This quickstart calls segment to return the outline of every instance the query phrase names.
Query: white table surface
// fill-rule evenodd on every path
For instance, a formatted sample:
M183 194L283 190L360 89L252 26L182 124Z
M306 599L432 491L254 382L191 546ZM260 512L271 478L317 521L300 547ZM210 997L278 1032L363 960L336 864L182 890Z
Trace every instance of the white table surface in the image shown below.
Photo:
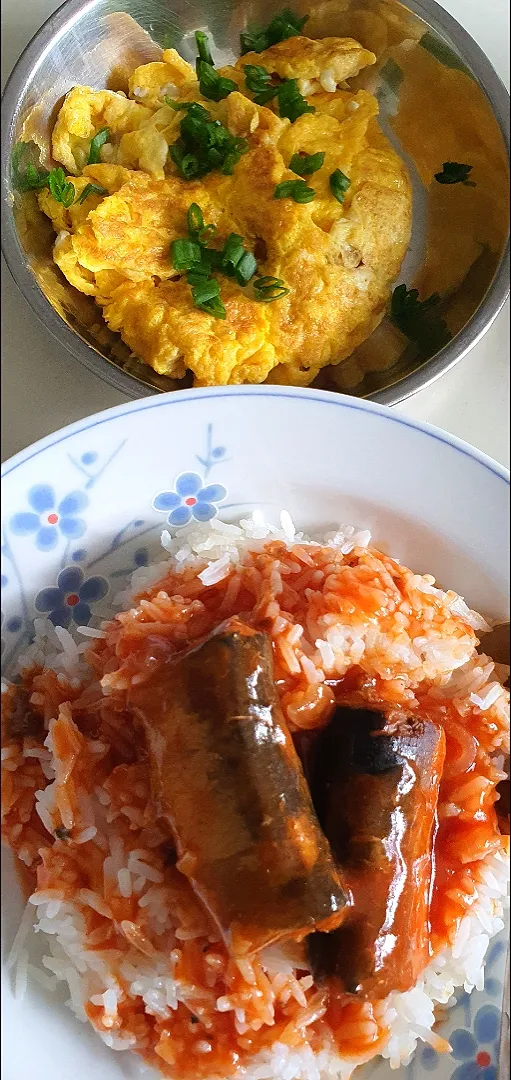
M126 401L125 396L100 380L70 357L52 337L31 311L6 269L2 265L2 309L3 413L2 460L45 435L85 416ZM466 440L504 464L509 465L510 438L509 433L509 302L482 340L463 361L429 388L397 407L407 416L431 422ZM491 0L490 5L477 0L445 0L444 5L473 36L489 57L498 73L509 89L509 0ZM33 34L59 4L52 0L33 0L27 5L14 0L2 0L2 67L4 80Z

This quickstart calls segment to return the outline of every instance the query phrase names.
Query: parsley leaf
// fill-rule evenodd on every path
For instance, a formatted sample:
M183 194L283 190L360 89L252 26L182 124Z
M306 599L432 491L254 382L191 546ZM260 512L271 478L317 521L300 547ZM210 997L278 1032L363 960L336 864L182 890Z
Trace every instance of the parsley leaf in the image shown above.
M323 165L325 157L325 152L320 152L310 155L300 152L293 155L288 166L291 171L298 175L303 177L311 175L320 169Z
M421 350L430 353L440 350L451 339L451 335L445 322L437 310L442 298L437 293L433 294L423 301L419 301L419 294L417 289L409 289L403 284L396 287L393 292L391 302L390 318L393 324L407 337L418 345Z
M273 197L276 199L291 198L296 202L301 204L311 202L315 196L315 190L307 186L304 180L289 180L281 183L276 186Z
M468 179L469 175L472 170L472 166L455 162L444 162L442 168L441 172L435 174L435 178L439 184L449 185L460 183L466 186L476 187L476 183Z
M284 9L280 14L276 15L265 29L248 29L240 34L241 56L251 51L256 52L263 52L272 45L294 36L300 35L302 30L308 19L308 15L301 18L288 9Z
M106 127L99 130L91 141L89 151L88 164L96 164L100 163L100 149L109 138L110 134L109 128Z
M343 203L345 194L351 183L350 179L339 169L336 169L330 177L330 188L334 196L338 202Z
M100 185L93 183L88 183L81 193L77 201L81 204L91 195L104 195L108 194L108 190Z

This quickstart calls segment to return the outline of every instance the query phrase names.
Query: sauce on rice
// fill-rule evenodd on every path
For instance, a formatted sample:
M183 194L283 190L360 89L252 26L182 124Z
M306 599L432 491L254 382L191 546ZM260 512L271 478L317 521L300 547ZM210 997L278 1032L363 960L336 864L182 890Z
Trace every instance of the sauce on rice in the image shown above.
M321 1052L327 1045L344 1060L359 1063L384 1050L390 1031L385 1001L364 1001L314 984L299 944L276 958L263 952L236 964L173 858L167 830L152 804L148 760L128 700L131 688L151 678L171 649L177 653L202 639L224 620L237 615L272 637L275 678L283 714L297 739L326 723L334 704L379 709L391 720L415 714L444 728L446 747L434 851L435 873L430 910L430 953L436 954L452 941L488 870L490 856L507 850L495 811L496 789L504 774L493 759L508 747L507 693L496 680L491 660L476 654L478 619L452 594L435 589L433 579L416 575L377 550L357 548L344 556L337 547L269 541L258 551L248 551L213 585L200 580L205 562L170 571L106 626L87 654L92 673L86 685L76 686L49 668L26 671L21 679L32 709L45 724L43 736L9 734L8 718L19 692L11 688L4 699L3 833L31 877L34 907L54 901L61 907L54 918L77 919L79 941L87 951L86 978L99 986L83 1003L84 1013L111 1045L134 1046L146 1061L176 1080L235 1075L238 1067L277 1045ZM499 688L486 709L474 702L493 684Z

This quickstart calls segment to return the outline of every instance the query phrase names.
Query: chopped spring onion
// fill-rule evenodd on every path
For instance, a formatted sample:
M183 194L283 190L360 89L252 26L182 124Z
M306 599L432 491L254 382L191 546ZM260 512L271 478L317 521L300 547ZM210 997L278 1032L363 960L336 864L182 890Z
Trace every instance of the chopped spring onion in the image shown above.
M281 83L277 89L277 95L280 117L287 118L293 123L301 115L315 112L315 107L308 104L306 98L301 95L298 89L298 84L296 79L288 79Z
M257 267L257 263L253 254L245 248L242 237L237 234L231 233L225 242L223 250L221 254L221 269L229 276L234 276L239 284L243 286L247 284L255 274Z
M217 102L225 98L234 91L237 90L237 85L233 80L219 76L213 67L198 59L197 66L197 73L199 81L199 86L201 94L208 99Z
M351 183L350 179L339 169L336 169L330 177L330 188L334 196L338 202L343 203L345 194Z
M105 127L98 131L91 141L89 151L88 164L96 164L100 163L100 149L109 138L110 134L109 128Z
M59 167L50 171L48 178L48 184L52 197L66 208L72 205L76 194L74 185L70 182L66 181L66 175L63 168Z
M288 9L284 9L280 14L276 15L265 29L248 29L240 34L241 55L251 51L261 52L267 49L272 45L291 37L299 35L308 19L307 15L301 18Z
M289 164L289 169L298 175L303 177L311 175L320 169L323 165L325 157L325 152L318 152L311 155L304 153L295 153L292 157Z
M291 198L298 203L307 203L313 200L315 196L315 192L313 188L308 187L304 180L291 180L282 182L276 186L273 197L276 199Z
M224 174L230 175L243 154L249 150L249 143L244 139L236 138L218 121L214 121L206 109L197 103L190 103L180 123L180 137L170 148L170 157L185 180L203 176L216 169L220 169Z
M291 292L285 285L283 280L275 277L267 276L261 276L255 278L253 286L256 299L260 302L272 302L281 298Z
M225 319L226 317L226 310L220 298L220 287L216 279L209 278L202 281L196 284L192 285L192 295L194 303L198 308L215 317Z
M81 204L91 195L108 195L108 190L98 184L88 183L81 193L77 201Z
M187 223L188 231L191 237L199 242L200 245L207 246L208 240L214 236L217 230L216 226L212 224L205 225L201 208L196 203L192 203L189 208L187 214Z
M213 59L209 48L209 44L207 34L201 31L195 31L195 39L197 48L199 55L198 59L206 63L211 66L213 66Z
M170 107L175 111L186 110L194 106L202 107L197 102L193 101L181 101L170 98L168 95L164 95L163 99L164 103Z
M199 55L196 60L196 70L201 94L206 98L218 102L237 89L237 84L232 80L219 76L214 67L207 36L204 32L196 31L195 36Z
M14 146L11 157L11 174L13 187L20 193L32 190L40 190L48 185L49 170L39 168L29 159L35 155L40 156L35 144L20 142Z
M173 241L171 246L172 260L174 269L180 272L191 270L196 264L200 264L202 256L202 252L200 244L194 240L186 238L181 238Z
M254 101L260 105L264 105L276 96L278 88L272 84L272 77L268 71L263 67L258 65L244 65L246 87L254 94Z

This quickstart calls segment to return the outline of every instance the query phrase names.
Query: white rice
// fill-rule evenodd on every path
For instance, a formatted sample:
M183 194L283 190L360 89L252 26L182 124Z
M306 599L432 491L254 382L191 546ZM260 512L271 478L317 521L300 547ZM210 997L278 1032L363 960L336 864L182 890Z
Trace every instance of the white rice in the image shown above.
M85 1021L87 1001L103 1009L104 1027L113 1026L124 992L99 946L88 948L81 906L88 906L111 919L111 909L101 896L82 888L72 904L53 891L34 893L28 902L6 966L15 969L15 993L21 997L30 977L50 991L63 981L69 989L69 1005L79 1020ZM436 1007L451 1004L457 986L469 991L484 986L484 960L490 939L503 929L509 867L503 854L488 856L481 865L481 880L469 910L460 924L453 943L434 957L412 991L391 994L385 1004L384 1018L390 1033L381 1053L392 1069L409 1063L419 1040L443 1050L448 1046L434 1031ZM316 542L297 532L288 512L281 513L280 528L267 524L260 512L234 526L217 520L182 531L175 537L164 531L162 541L167 560L135 571L129 588L117 596L115 603L127 608L137 593L159 580L169 568L168 556L180 569L208 559L200 578L206 586L222 580L247 550L260 551L269 537L288 544ZM470 666L467 648L457 642L457 652L447 643L424 637L405 647L407 665L439 671L438 693L456 700L469 693L471 702L482 710L495 706L504 691L494 679L494 665L486 656ZM296 1050L277 1042L236 1074L248 1080L348 1080L357 1063L343 1061L328 1043L315 1054L308 1045ZM174 977L174 956L159 954L149 957L129 945L118 972L132 997L142 999L147 1012L164 1019L189 998L190 989ZM163 875L150 864L150 851L125 852L121 841L112 835L104 863L104 877L116 879L121 897L138 897L139 908L146 909L158 933L171 926L164 902ZM35 641L18 660L20 669L34 663L47 665L77 686L92 675L82 656L88 642L80 644L66 629L54 628L48 620L35 619ZM310 682L317 680L319 668L340 674L368 648L368 633L345 632L335 624L315 640L316 656L301 655L300 664ZM305 1006L312 977L294 980L293 956L276 947L265 951L264 966L270 982L286 976L298 1003ZM416 588L449 600L452 610L477 630L489 630L488 624L459 598L436 589L432 578L416 578ZM325 539L327 543L344 554L370 543L370 532L345 524ZM90 822L76 841L101 840L98 828L108 812L109 794L97 787L89 810ZM50 730L45 749L26 747L24 757L38 757L49 781L58 775L58 763L54 762ZM36 907L35 930L46 936L49 950L42 960L45 972L30 964L30 940ZM52 784L36 794L36 809L46 829L52 833ZM136 1049L134 1037L106 1030L101 1036L112 1049ZM234 1010L238 1030L243 1031L245 1013L224 996L215 1002L218 1012ZM290 655L296 660L293 648L301 639L304 628L296 626L286 637ZM76 634L86 638L100 638L104 631L80 626ZM176 946L191 933L176 927ZM89 741L94 753L102 754L107 747ZM205 1039L195 1051L209 1053L209 1045ZM11 748L7 748L4 764L10 768ZM129 943L130 924L121 925ZM152 1077L153 1071L140 1066L140 1073Z

